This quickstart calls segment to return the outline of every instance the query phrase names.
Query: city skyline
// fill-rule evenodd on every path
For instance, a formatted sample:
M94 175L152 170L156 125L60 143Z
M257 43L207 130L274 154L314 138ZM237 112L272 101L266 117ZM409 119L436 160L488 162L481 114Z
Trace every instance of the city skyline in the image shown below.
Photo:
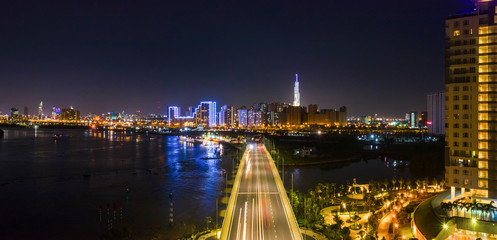
M5 113L12 107L36 109L33 103L43 101L46 106L75 106L83 112L98 112L117 111L154 113L167 111L167 105L194 105L198 100L209 99L222 103L241 105L253 102L291 102L292 85L288 84L295 72L300 73L302 105L315 104L322 106L348 105L352 115L374 114L400 116L408 110L424 110L426 93L442 90L443 68L443 20L448 14L470 8L471 1L442 2L420 1L408 6L398 6L392 2L378 3L369 1L328 3L324 2L302 3L294 1L266 3L256 2L234 4L208 3L162 3L158 4L132 3L117 6L106 3L74 3L62 2L48 6L35 2L25 4L10 2L1 13L5 19L0 24L7 37L0 40L3 46L8 46L0 57L0 79L9 86L0 98L0 110ZM353 8L357 17L343 22ZM372 14L368 9L379 9Z

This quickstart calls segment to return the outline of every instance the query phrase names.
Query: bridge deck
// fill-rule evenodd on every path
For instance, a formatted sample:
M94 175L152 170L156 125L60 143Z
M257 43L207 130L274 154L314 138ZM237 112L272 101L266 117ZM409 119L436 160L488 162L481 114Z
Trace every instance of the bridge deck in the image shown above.
M263 145L249 144L241 162L229 203L221 234L221 239L296 239L301 240L302 236L299 229L284 188L274 163L269 154Z

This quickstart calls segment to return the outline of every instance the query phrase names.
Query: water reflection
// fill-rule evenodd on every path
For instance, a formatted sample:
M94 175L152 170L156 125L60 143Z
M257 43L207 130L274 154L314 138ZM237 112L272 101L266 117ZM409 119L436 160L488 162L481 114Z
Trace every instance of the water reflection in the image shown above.
M377 180L390 179L394 177L399 178L411 178L408 162L402 160L392 159L385 157L381 158L371 159L363 161L359 161L326 165L309 167L287 167L285 173L285 186L290 188L292 185L291 179L293 175L293 186L295 190L302 191L306 191L314 187L321 182L334 182L340 184L345 184L352 181L355 177L359 183L367 183L371 180Z
M0 214L7 219L16 219L11 223L7 223L0 227L6 238L29 239L47 239L53 236L69 239L89 239L94 238L107 230L110 225L124 225L131 228L134 236L145 237L153 229L168 229L168 235L177 238L191 230L192 225L203 225L207 216L215 217L215 198L222 196L226 178L222 174L223 169L231 169L231 159L224 161L224 149L217 143L193 144L180 142L177 137L137 135L122 132L74 130L63 131L70 137L55 143L52 138L54 131L45 129L34 130L30 129L6 129L4 137L0 143L0 183L7 183L0 188L0 195L5 196L12 196L2 201L3 206L0 210ZM174 194L174 205L176 228L163 228L168 225L169 201L169 192ZM14 224L21 221L25 224ZM33 218L33 214L41 218Z

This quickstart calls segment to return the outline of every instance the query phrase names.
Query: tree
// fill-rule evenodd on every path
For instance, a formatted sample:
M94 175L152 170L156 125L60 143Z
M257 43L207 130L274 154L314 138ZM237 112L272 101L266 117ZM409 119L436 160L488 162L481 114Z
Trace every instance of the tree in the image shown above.
M340 229L343 224L345 222L342 220L338 214L339 213L335 213L334 217L333 215L333 220L335 223L336 224L337 224Z
M207 216L209 217L206 217L206 229L210 229L210 225L212 222L213 221L211 216Z
M388 180L386 179L385 178L382 182L382 184L385 188L385 190L388 190Z
M429 182L429 179L430 178L426 177L422 180L422 185L424 189L428 184Z
M347 240L351 239L350 234L350 229L348 227L344 227L344 229L343 227L341 231L342 237L342 239Z
M439 183L443 191L445 183L445 179L443 178L442 178Z
M397 179L396 178L392 178L391 183L392 181L392 190L396 189L395 188L396 182L397 184Z
M433 178L431 184L432 182L432 185L436 186L434 187L438 186L438 182L436 178Z
M453 209L454 205L450 202L442 202L440 205L441 209L445 212L446 216L449 217L449 214L448 213Z
M401 177L398 181L399 185L399 188L402 189L403 187L404 182L405 182L403 178Z
M406 182L406 188L409 188L411 185L412 184L411 179L407 179Z
M415 182L417 186L417 190L418 189L422 186L422 181L419 179L418 178Z

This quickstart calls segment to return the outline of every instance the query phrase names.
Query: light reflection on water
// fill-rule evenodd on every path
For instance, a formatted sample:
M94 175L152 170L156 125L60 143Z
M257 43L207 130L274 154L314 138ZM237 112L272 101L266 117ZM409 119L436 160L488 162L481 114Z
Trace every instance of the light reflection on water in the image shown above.
M158 231L174 239L190 231L192 225L203 225L207 216L214 216L216 198L223 196L224 178L222 171L233 168L231 158L227 161L215 156L223 154L218 144L210 143L203 145L181 143L177 137L135 135L117 132L97 132L82 130L63 130L68 138L55 142L52 137L55 131L43 129L35 131L31 129L4 129L6 134L0 141L0 196L10 196L1 200L0 216L13 221L0 225L0 229L6 238L27 239L46 239L54 237L58 239L92 239L105 231L108 225L106 218L108 209L110 217L117 211L117 220L113 223L119 225L121 205L123 213L123 224L130 227L136 237L149 237ZM173 193L175 217L175 228L169 228L169 193ZM99 221L103 215L103 222Z
M52 136L57 131L44 129L5 129L5 135L0 141L0 216L9 220L0 225L2 236L8 239L92 239L105 231L108 225L106 212L109 205L109 214L113 217L115 203L119 222L121 204L123 212L123 224L130 227L136 238L150 238L155 233L160 232L174 240L192 230L191 225L203 225L207 216L215 218L216 198L224 197L225 177L224 172L228 172L228 179L232 179L233 159L217 144L211 141L200 144L179 141L178 137L136 135L119 132L104 132L80 130L72 130L62 131L70 137L54 143ZM305 192L319 182L335 182L342 184L355 178L359 183L394 177L409 176L408 166L393 168L401 161L390 159L375 159L340 165L332 165L285 168L285 186L290 188L292 172L294 176L294 188ZM173 193L175 224L175 228L169 228L169 193ZM104 220L100 222L100 205L102 209Z

